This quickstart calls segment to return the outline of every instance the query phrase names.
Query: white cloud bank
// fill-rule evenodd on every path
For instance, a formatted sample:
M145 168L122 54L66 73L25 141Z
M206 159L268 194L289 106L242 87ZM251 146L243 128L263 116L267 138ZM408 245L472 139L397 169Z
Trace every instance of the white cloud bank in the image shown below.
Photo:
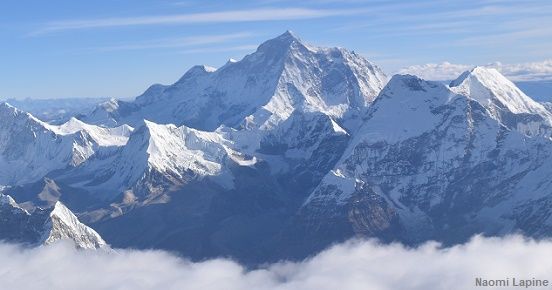
M552 59L548 59L540 62L533 62L514 64L504 64L499 62L483 65L487 67L495 68L507 77L513 81L529 81L552 80ZM444 62L439 64L432 64L416 65L404 68L398 72L402 74L412 74L428 80L449 80L456 79L461 73L474 67L474 65L460 64L453 64L448 62Z
M200 290L223 289L227 290L240 289L323 290L328 289L361 290L399 289L403 290L416 289L424 290L431 289L485 289L475 287L475 278L498 279L510 278L525 279L535 278L552 280L552 253L552 241L536 242L519 237L497 238L485 238L477 237L466 244L444 249L432 242L415 249L408 249L398 245L380 245L371 241L354 241L335 246L306 261L297 263L287 262L274 264L262 269L248 271L235 262L219 259L197 263L193 263L160 251L138 251L122 250L117 253L87 252L74 250L70 245L61 243L52 246L33 249L22 249L17 246L0 244L0 289L162 289L183 289Z

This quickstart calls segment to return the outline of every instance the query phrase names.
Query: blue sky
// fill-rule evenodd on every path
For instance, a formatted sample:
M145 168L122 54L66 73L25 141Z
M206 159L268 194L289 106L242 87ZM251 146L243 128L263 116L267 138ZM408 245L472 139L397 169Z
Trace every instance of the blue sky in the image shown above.
M543 61L552 57L552 2L547 0L537 1L482 0L478 1L430 1L327 0L311 1L262 0L258 1L113 0L78 1L66 0L2 0L0 7L0 58L2 66L0 73L0 97L34 98L81 97L134 97L154 83L172 84L193 64L205 64L217 67L225 63L229 57L238 59L253 51L258 44L290 29L308 43L324 46L342 46L360 53L383 68L387 73L393 73L404 67L429 63L485 64L498 61L510 64Z

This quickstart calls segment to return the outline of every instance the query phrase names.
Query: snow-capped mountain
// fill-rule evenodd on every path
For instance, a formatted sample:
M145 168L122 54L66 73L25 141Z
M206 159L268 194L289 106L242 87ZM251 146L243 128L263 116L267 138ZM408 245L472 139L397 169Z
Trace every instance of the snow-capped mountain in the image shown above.
M59 126L52 125L42 122L28 113L19 110L6 103L0 103L0 185L20 185L38 180L54 170L77 166L86 160L102 147L114 147L124 145L132 129L126 125L109 129L85 124L73 118L66 123Z
M54 243L60 240L70 240L74 243L76 247L83 249L99 249L108 247L105 241L92 229L81 223L75 215L64 205L60 202L56 202L52 208L46 209L37 208L30 212L18 205L12 197L8 195L0 194L0 218L2 225L0 228L0 239L5 241L25 243L32 246L37 245L46 245Z
M216 69L205 66L195 66L173 85L154 85L132 102L111 100L100 105L90 114L54 127L8 105L0 105L0 185L20 203L9 210L25 217L50 206L63 223L51 218L51 230L70 224L71 231L87 232L57 203L60 199L86 223L91 225L111 244L117 247L156 248L178 251L194 259L221 256L231 256L248 263L261 263L272 259L303 258L335 242L356 236L371 237L412 244L431 239L457 244L477 233L500 235L518 231L537 237L550 235L552 157L552 114L541 104L535 102L494 69L476 68L466 72L449 85L425 81L414 76L396 75L389 82L377 67L353 52L340 48L319 48L304 43L289 32L264 43L253 53ZM22 225L12 221L12 229Z
M51 99L35 98L17 99L9 98L11 99L1 100L19 109L30 113L34 116L43 121L54 124L61 124L67 122L72 116L83 114L89 114L100 103L110 100L106 98L76 98L61 98Z
M300 210L292 232L300 232L306 240L325 245L354 235L375 236L388 240L399 240L412 243L433 239L454 243L467 239L475 233L502 234L520 231L536 236L543 235L550 226L545 217L550 214L550 209L535 205L550 199L548 194L552 189L552 184L545 176L551 174L550 159L552 148L550 140L537 136L529 139L524 133L506 127L489 108L489 98L474 97L475 92L462 91L465 95L457 94L455 90L436 82L428 82L413 76L396 75L389 82L368 112L367 120L353 139L336 167L326 175L321 183L306 200ZM520 95L511 97L513 104L503 104L502 109L511 114L528 114L527 109L539 109ZM481 91L491 89L479 84ZM519 109L515 112L509 111L510 107ZM494 80L483 79L482 84ZM538 226L531 222L539 219Z
M229 171L226 167L226 162L232 162L233 158L242 159L241 154L228 147L229 142L216 132L205 132L183 126L177 127L171 124L166 125L158 124L145 120L142 125L133 131L124 145L114 150L102 152L67 173L57 177L61 180L78 187L97 192L96 196L106 200L110 200L124 192L131 195L135 198L150 198L166 191L168 187L186 183L190 180L212 177L222 186L229 187L233 186Z
M552 127L552 114L541 104L530 98L511 82L496 70L491 68L476 67L471 70L464 72L459 78L451 82L450 87L455 93L465 95L477 101L488 109L492 116L508 127L516 129L526 134L533 135L545 135L550 136L550 131Z
M380 69L356 53L340 48L320 48L305 44L289 31L260 45L256 52L246 56L240 61L230 61L222 67L217 69L205 66L195 66L185 73L183 77L171 86L154 85L132 103L120 102L103 104L91 115L84 118L85 122L111 124L115 121L135 125L139 124L145 119L158 123L169 123L212 131L221 125L236 127L270 128L289 117L296 110L321 112L338 119L342 118L349 112L357 111L367 106L372 102L386 82L386 77Z

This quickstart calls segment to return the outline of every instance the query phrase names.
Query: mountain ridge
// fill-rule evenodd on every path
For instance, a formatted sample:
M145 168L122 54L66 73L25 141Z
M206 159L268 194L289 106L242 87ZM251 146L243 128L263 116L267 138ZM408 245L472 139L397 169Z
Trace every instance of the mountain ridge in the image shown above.
M305 44L289 31L260 45L256 52L216 69L203 66L194 66L172 85L153 85L133 102L110 101L99 106L93 114L54 127L21 113L23 120L46 132L42 148L58 148L55 142L68 142L66 157L78 150L79 161L66 166L68 160L19 185L7 179L2 190L30 210L61 199L114 247L159 248L177 251L195 260L226 255L251 264L288 258L301 259L336 242L355 237L368 237L413 244L433 239L454 245L476 234L500 235L519 230L531 237L546 237L551 226L546 219L552 212L548 195L552 187L547 178L552 172L551 113L528 97L496 71L478 68L466 72L449 85L427 81L411 75L395 75L390 80L373 64L353 52L340 48L321 48ZM0 133L20 127L31 137L33 130L6 122ZM34 137L13 143L14 149L34 142ZM5 137L0 145L12 140Z
M346 111L368 106L386 81L386 76L381 70L357 54L340 48L317 48L305 44L289 31L279 36L260 45L256 52L246 56L240 61L230 62L218 69L211 69L204 66L194 66L181 78L171 86L154 85L132 103L123 103L126 109L119 110L108 115L135 123L131 116L137 112L148 119L160 123L171 123L211 131L222 125L233 127L246 126L260 127L270 127L288 117L294 109L321 111L331 115L335 118L341 118ZM174 108L158 107L154 104L162 100L174 102ZM102 121L84 117L85 121L98 124ZM178 110L186 110L185 116ZM96 111L95 115L103 115ZM340 87L340 81L345 85Z

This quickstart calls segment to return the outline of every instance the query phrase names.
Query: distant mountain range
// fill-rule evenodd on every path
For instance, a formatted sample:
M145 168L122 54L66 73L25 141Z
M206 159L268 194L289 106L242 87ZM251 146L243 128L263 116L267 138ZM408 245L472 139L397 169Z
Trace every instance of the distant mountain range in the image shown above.
M11 226L0 231L0 238L40 243L34 225L30 239L18 236L28 217L62 209L75 225L66 236L84 247L103 247L102 238L113 247L156 248L177 251L195 260L226 255L252 265L282 259L301 259L337 242L354 237L370 237L413 244L433 239L450 244L462 242L475 234L502 235L518 231L533 237L550 236L552 207L552 116L548 105L536 102L494 69L475 67L447 85L408 75L396 75L388 79L381 69L356 53L340 48L321 48L306 44L289 31L260 45L256 52L216 69L204 66L194 67L172 86L154 85L133 101L110 100L66 122L55 126L7 104L0 105L0 182L6 205L22 210L0 210L0 218L9 219ZM76 217L99 233L100 237L78 221Z
M43 121L55 124L61 124L69 120L71 117L90 113L98 104L106 102L110 100L109 98L67 98L45 99L34 98L18 99L12 99L14 98L2 100L20 109L29 113Z

